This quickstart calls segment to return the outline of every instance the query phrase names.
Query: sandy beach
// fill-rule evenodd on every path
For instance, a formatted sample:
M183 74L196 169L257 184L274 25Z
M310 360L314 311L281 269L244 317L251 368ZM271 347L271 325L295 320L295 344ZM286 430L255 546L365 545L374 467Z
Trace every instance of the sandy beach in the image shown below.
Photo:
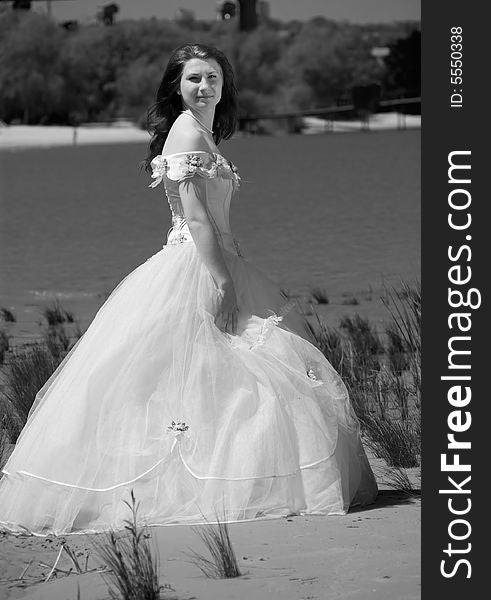
M79 144L86 145L137 142L148 142L149 134L128 122L105 126L103 124L85 125L75 128L67 126L49 126L27 125L0 126L0 149L16 149L38 147L65 146Z
M80 144L84 145L138 142L147 142L150 135L127 120L110 124L84 124L76 128L65 126L14 125L10 126L0 126L0 149L14 149L18 148L62 146ZM402 127L407 129L420 128L422 118L418 115L401 115L397 113L382 113L374 115L370 118L370 130L375 131L397 129ZM304 117L304 134L347 132L357 132L362 128L359 120L341 121L329 121L313 117Z
M362 509L354 509L345 516L301 516L230 525L230 533L243 576L232 580L209 580L185 558L189 548L203 553L202 543L189 526L153 527L150 532L160 557L160 584L173 587L162 594L162 598L209 600L415 600L420 598L420 526L421 500L390 489L384 481L382 461L370 457L378 481L380 493L376 503ZM57 538L19 537L0 532L0 600L20 599L43 600L76 600L78 586L81 600L101 600L109 598L107 583L96 569L104 566L92 547L91 536L75 535ZM27 148L72 145L74 129L67 127L38 127L0 127L0 149L8 153ZM120 127L79 127L77 133L77 145L148 142L148 133L123 123ZM341 315L356 312L380 322L385 310L375 292L370 289L366 294L356 293L362 306L350 305L349 297L331 295L330 304L323 307L332 321L336 323ZM44 296L12 301L13 310L20 316L19 323L9 325L9 332L20 339L38 333L40 317L38 303L46 301ZM61 572L47 583L43 582L55 562L63 540L74 551L87 573L77 574L68 556L63 552L57 566L68 574ZM102 299L95 296L86 315L82 309L85 304L66 301L66 306L88 322ZM373 128L395 128L396 121L385 117L373 123ZM419 469L408 469L413 485L420 489ZM316 120L308 125L312 133L323 125ZM359 125L345 123L346 131L359 131ZM418 117L411 121L408 116L407 126L417 126ZM335 139L356 139L350 135Z
M154 527L150 531L160 557L160 583L170 585L174 591L166 591L161 597L183 600L240 600L244 599L313 600L413 600L420 598L420 500L383 488L375 504L363 509L354 509L346 516L302 516L230 525L230 532L243 576L228 580L208 579L193 565L188 562L185 553L190 548L200 552L204 550L196 534L188 526ZM89 536L67 536L60 538L17 537L0 533L0 596L2 600L22 598L32 600L75 600L80 585L80 599L101 600L109 597L106 584L100 572L64 575L45 583L34 583L49 574L49 568L40 564L53 565L63 539L76 554L83 569L88 554L87 571L102 566L102 561L95 555ZM75 566L64 552L57 567L67 571ZM22 580L17 579L31 561L31 565Z

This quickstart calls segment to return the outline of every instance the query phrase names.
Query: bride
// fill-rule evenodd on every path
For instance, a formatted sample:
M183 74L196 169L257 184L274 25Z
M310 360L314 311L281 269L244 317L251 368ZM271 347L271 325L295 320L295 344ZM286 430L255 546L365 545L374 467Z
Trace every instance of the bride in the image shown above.
M128 514L124 502L131 488L140 502L140 519L148 525L194 524L208 520L244 521L296 514L345 514L351 505L371 503L377 495L376 483L360 440L359 426L343 382L315 344L302 317L294 311L278 287L243 257L229 225L230 201L240 182L238 170L216 147L235 132L236 90L229 61L217 49L200 45L184 45L172 54L157 93L157 102L150 114L154 131L146 164L154 180L150 187L162 185L172 213L172 227L163 248L127 276L114 290L89 327L39 392L0 482L0 525L5 529L39 535L94 532L121 527Z

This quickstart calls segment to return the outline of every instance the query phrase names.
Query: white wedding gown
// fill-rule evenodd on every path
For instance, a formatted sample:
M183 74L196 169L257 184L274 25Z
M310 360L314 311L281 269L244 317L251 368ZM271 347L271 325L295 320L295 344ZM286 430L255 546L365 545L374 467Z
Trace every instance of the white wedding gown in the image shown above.
M377 495L377 486L360 440L359 426L340 377L313 343L302 317L294 311L278 287L243 257L229 227L229 204L240 179L235 166L220 155L200 151L155 157L152 188L163 181L174 219L166 246L129 274L113 291L87 330L39 393L0 483L0 525L7 530L41 535L91 532L120 527L128 515L129 490L133 489L140 506L140 520L150 525L186 524L217 520L238 521L298 514L345 514L351 504L369 504ZM199 177L206 181L207 210L235 285L240 313L237 335L222 333L214 323L218 291L189 234L179 194L179 181Z

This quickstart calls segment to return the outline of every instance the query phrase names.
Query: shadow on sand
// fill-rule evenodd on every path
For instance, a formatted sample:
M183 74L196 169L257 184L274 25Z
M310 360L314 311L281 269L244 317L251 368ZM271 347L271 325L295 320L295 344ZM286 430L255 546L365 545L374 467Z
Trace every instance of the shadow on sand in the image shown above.
M400 505L411 504L421 498L421 490L417 489L411 494L397 490L379 490L377 497L374 503L369 505L351 507L349 513L351 514L373 510L391 506L396 506Z

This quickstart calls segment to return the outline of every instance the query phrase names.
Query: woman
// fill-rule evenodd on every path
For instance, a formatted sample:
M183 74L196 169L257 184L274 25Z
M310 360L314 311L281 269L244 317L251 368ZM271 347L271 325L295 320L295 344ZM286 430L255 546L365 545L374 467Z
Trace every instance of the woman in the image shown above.
M93 322L37 396L28 421L9 460L0 485L0 522L7 529L38 534L88 532L121 526L128 513L123 501L131 488L140 502L140 519L150 525L197 523L220 515L222 520L237 521L306 513L344 514L351 504L373 502L378 489L360 441L358 425L343 382L311 340L303 319L293 311L278 287L242 257L229 225L230 200L240 181L236 167L219 153L216 144L234 132L236 100L232 69L224 55L214 48L189 44L175 51L166 69L152 114L154 133L146 163L154 179L151 188L162 183L173 215L166 246L122 280L96 315Z

